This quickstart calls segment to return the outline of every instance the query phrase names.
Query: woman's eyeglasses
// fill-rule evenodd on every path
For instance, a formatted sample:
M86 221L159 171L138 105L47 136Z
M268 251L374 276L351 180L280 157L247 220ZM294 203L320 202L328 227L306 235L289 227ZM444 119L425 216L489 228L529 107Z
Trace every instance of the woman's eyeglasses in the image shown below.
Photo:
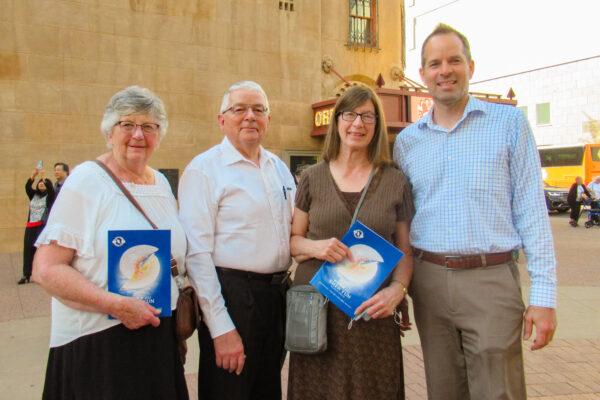
M372 124L376 122L377 120L377 115L371 112L359 113L358 113L351 111L346 111L341 113L342 119L345 121L349 122L353 122L357 119L356 118L360 116L361 120L364 124Z
M158 131L160 126L158 124L152 123L136 124L132 122L128 121L119 121L114 125L118 125L125 133L133 133L138 125L144 134L156 134Z

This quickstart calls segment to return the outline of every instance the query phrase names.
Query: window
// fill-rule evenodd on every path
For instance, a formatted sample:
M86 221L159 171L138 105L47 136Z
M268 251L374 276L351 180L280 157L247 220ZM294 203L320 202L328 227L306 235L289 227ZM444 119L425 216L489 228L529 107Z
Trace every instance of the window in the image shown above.
M303 170L312 165L316 164L320 159L320 153L321 152L317 151L288 150L283 152L282 158L289 168L297 184L301 174Z
M410 50L415 50L417 45L416 40L416 31L417 19L415 18L413 18L412 23L412 44Z
M590 148L592 161L596 162L600 162L600 146L591 146Z
M350 46L371 47L377 47L377 0L349 0L349 7L350 11L349 22L349 36L348 41Z
M538 103L540 104L536 104L536 124L539 125L547 125L551 123L550 114L550 103Z
M539 153L542 167L576 166L582 165L584 152L584 146L577 146L575 147L570 147L547 149L539 149Z
M526 119L527 117L528 119L528 107L526 106L518 106L517 108L521 110L523 113Z
M177 193L179 177L179 170L177 169L159 169L159 173L160 171L166 177L168 182L175 197L176 199L177 197Z
M286 0L284 1L279 1L279 10L293 12L294 10L294 5L293 0Z

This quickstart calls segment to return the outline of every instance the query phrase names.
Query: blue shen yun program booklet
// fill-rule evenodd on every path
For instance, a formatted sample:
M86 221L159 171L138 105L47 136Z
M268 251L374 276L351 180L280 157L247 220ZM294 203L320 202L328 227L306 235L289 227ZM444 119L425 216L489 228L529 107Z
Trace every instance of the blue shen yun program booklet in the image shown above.
M160 317L171 316L171 284L170 277L171 241L171 230L108 230L108 288L110 292L140 299L160 310Z
M355 318L355 310L376 292L392 271L404 254L394 246L369 228L357 220L343 237L341 241L349 247L356 262L351 262L347 259L335 264L325 261L310 282L314 287L351 318Z

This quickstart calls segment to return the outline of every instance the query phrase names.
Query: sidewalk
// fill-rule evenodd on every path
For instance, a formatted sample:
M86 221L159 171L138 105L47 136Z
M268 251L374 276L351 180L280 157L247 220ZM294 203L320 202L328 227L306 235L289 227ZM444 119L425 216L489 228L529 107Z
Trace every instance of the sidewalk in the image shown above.
M565 216L556 216L551 218L559 263L559 303L558 314L559 328L551 345L541 351L531 352L526 346L524 352L528 393L530 398L545 400L573 400L600 399L600 263L597 256L600 252L600 229L573 229L567 226ZM48 351L50 316L50 304L48 296L35 284L17 286L16 282L21 276L21 254L0 254L0 399L23 400L40 399ZM403 340L405 377L407 400L417 400L426 399L426 392L422 358L415 327ZM196 399L198 356L197 340L195 336L189 340L190 352L186 366L188 385L192 399ZM524 298L527 298L528 281L525 270L521 268ZM287 383L287 367L285 367L282 379Z

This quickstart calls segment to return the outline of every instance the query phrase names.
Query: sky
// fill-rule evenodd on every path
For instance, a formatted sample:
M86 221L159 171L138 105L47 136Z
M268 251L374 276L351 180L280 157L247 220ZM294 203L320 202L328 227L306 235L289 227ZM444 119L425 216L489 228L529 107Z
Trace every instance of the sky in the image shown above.
M407 63L406 73L408 77L419 81L420 51L422 41L438 22L448 23L466 35L471 45L472 55L476 67L472 82L488 79L583 58L600 55L600 0L499 0L405 0L406 9ZM416 15L417 19L415 30L416 48L411 50L413 34L413 19ZM438 7L438 11L430 11Z

